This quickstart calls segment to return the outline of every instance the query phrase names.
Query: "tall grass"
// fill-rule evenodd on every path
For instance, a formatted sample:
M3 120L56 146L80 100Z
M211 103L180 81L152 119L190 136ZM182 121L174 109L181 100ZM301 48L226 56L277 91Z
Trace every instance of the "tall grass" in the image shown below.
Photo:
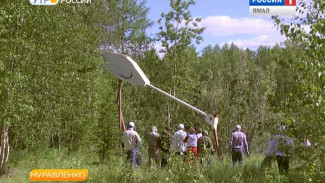
M287 175L279 175L275 162L270 169L262 170L260 166L263 159L262 155L254 155L246 159L244 165L233 167L229 156L224 156L222 159L215 156L212 157L213 161L211 165L200 165L199 163L190 165L186 162L184 162L182 157L177 156L173 156L168 166L164 168L148 167L146 164L137 168L134 168L124 162L124 157L112 153L108 160L101 162L96 154L83 151L73 153L69 155L64 150L59 156L56 149L45 149L32 152L22 151L11 154L11 158L7 166L12 175L8 179L5 174L0 178L0 182L29 182L29 173L32 169L71 168L86 168L89 172L89 177L87 182L103 183L110 182L137 182L164 183L179 182L226 183L240 183L247 182L251 183L272 182L309 182L308 175L304 171L295 169L295 162L293 163L291 173Z

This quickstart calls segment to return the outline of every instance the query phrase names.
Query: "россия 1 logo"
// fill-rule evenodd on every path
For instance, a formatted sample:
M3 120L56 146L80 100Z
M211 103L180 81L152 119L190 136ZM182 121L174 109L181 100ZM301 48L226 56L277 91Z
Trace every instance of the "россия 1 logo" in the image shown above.
M249 0L250 14L250 15L269 16L283 15L286 16L295 16L296 14L296 0Z
M59 1L61 2L59 3L78 4L85 3L89 3L90 5L91 1L91 0L30 0L30 3L33 5L54 5L58 4Z

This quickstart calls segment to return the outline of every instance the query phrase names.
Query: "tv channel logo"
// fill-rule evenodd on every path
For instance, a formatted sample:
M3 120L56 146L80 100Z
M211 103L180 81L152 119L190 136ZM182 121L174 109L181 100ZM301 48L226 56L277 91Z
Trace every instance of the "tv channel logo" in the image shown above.
M58 4L59 0L30 0L30 3L33 5L54 5Z
M295 16L296 14L296 0L249 0L250 14L250 15L265 16L275 16L279 15L286 16Z

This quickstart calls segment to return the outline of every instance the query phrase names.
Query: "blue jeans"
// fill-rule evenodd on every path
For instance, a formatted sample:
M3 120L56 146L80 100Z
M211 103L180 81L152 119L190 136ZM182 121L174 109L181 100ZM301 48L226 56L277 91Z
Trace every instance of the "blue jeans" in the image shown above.
M244 150L242 149L232 149L232 156L233 166L236 166L237 162L242 165L244 160Z
M127 151L127 160L133 164L135 166L137 166L136 155L136 151L134 148L133 150Z

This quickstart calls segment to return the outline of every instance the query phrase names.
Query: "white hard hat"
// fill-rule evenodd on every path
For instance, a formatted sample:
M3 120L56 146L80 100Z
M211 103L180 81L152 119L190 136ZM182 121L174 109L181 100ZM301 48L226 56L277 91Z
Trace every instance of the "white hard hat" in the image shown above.
M131 121L132 122L129 122L128 126L131 127L135 127L135 123Z
M179 124L179 128L182 129L184 129L184 125L183 124Z

